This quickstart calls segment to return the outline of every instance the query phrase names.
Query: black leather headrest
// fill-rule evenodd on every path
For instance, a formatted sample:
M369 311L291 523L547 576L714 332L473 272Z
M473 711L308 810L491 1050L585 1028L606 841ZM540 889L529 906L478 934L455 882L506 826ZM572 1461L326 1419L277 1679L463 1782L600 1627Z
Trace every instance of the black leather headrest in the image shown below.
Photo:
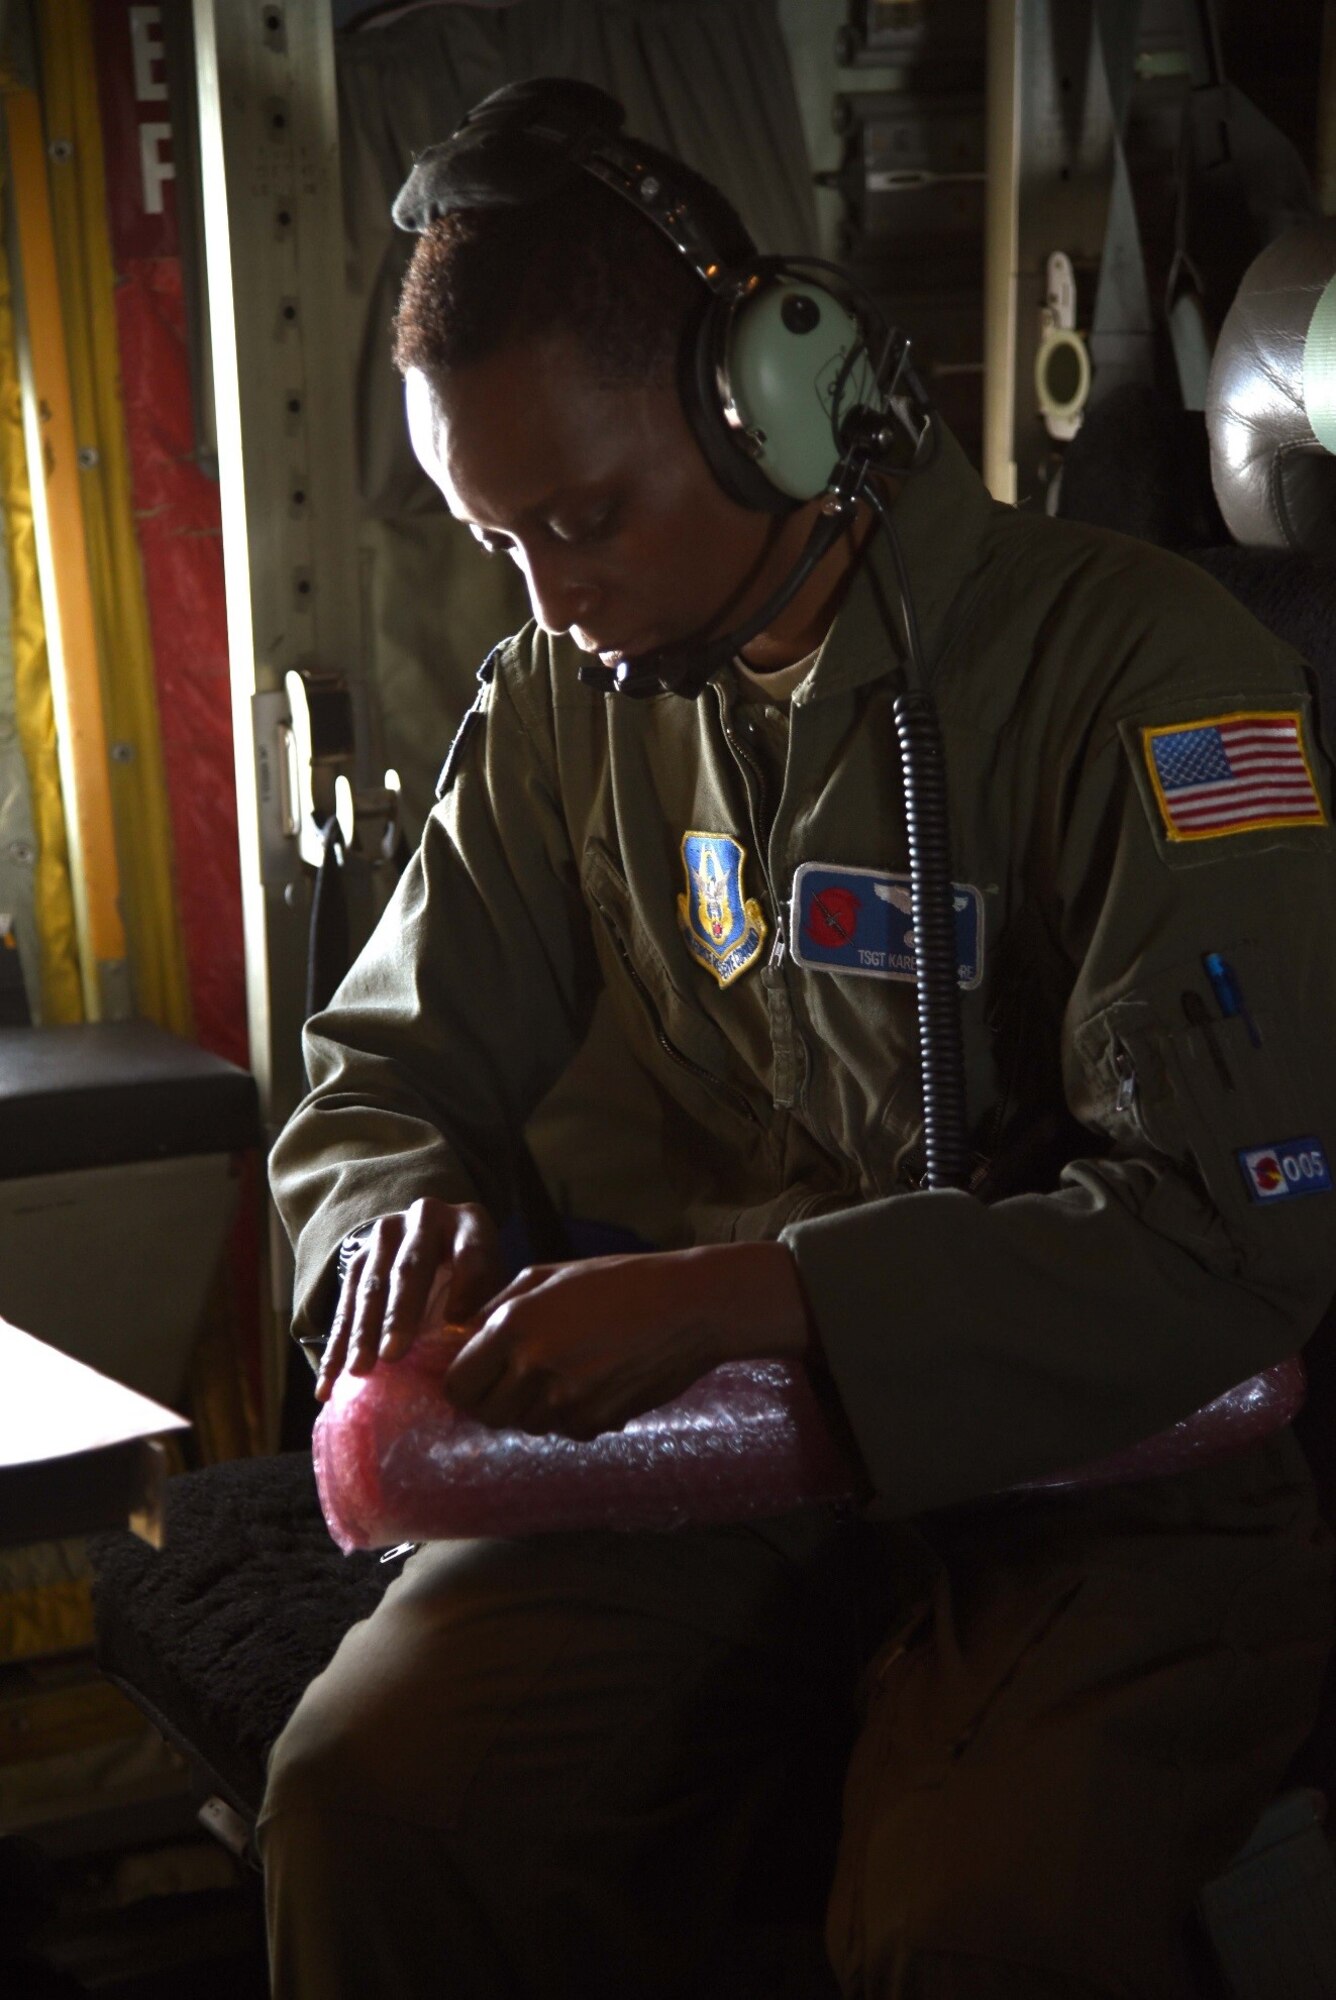
M1222 514L1235 540L1245 545L1336 556L1336 217L1299 224L1274 240L1249 267L1220 332L1211 369L1206 406L1213 483Z

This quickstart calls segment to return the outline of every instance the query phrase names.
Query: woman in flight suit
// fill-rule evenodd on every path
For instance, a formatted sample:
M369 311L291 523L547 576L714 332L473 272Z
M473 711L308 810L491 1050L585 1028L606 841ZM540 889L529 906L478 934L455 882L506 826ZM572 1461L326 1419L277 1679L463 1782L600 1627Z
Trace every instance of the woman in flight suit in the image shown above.
M308 1691L275 1750L262 1824L278 2000L317 1994L1075 1996L1186 2000L1185 1919L1197 1891L1243 1841L1311 1721L1328 1640L1328 1555L1303 1462L1287 1430L1215 1464L1133 1484L1023 1489L1152 1435L1302 1345L1336 1287L1331 786L1301 664L1200 573L1148 546L994 505L935 413L909 473L885 484L942 725L949 790L974 1188L925 1191L902 783L891 707L907 676L897 572L862 505L798 591L702 688L635 701L582 684L578 672L741 630L795 568L822 497L770 512L741 498L683 399L676 357L702 288L684 257L561 142L541 83L511 91L486 132L500 149L547 148L542 189L490 185L475 152L426 156L396 343L415 449L455 517L524 572L535 619L488 659L421 843L377 932L306 1040L311 1091L274 1150L272 1184L297 1250L297 1332L329 1337L319 1389L402 1355L430 1306L469 1327L447 1390L481 1422L584 1439L665 1401L725 1358L804 1358L865 1479L859 1516L819 1507L739 1528L429 1544ZM654 1095L660 1175L625 1198L652 1251L528 1269L506 1285L497 1246L525 1121L578 1046L601 991ZM715 192L661 155L654 162L742 263L741 227ZM587 1142L616 1160L620 1133L590 1103ZM822 1949L801 1903L829 1886Z

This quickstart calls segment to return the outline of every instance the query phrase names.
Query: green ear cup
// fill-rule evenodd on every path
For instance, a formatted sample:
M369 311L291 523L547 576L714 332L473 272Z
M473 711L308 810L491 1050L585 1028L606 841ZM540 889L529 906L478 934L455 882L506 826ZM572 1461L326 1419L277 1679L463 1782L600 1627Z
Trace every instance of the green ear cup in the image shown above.
M861 403L878 403L875 378L856 319L832 294L820 286L788 280L764 286L736 309L727 339L726 372L731 417L751 439L755 465L778 491L803 502L825 491L840 455L838 428L842 416Z

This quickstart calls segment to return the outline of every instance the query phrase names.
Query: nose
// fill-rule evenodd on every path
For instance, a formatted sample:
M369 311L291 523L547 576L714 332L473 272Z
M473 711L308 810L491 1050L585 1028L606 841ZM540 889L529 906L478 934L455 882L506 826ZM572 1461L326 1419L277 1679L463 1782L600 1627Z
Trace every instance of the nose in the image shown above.
M559 548L541 551L523 550L522 563L534 618L543 630L554 636L564 634L573 627L590 625L598 600L598 591L588 580L573 571L570 551Z

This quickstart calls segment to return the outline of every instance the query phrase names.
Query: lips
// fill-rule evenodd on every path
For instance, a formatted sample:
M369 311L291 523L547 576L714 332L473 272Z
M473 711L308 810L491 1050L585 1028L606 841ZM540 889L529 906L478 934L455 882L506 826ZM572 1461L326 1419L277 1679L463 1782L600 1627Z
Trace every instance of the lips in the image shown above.
M604 667L614 668L624 660L638 657L654 651L664 642L658 639L612 645L599 642L583 631L572 630L571 636L582 651L595 655Z
M598 658L604 666L615 666L626 659L633 659L656 650L661 641L652 640L644 642L615 647L598 649Z

